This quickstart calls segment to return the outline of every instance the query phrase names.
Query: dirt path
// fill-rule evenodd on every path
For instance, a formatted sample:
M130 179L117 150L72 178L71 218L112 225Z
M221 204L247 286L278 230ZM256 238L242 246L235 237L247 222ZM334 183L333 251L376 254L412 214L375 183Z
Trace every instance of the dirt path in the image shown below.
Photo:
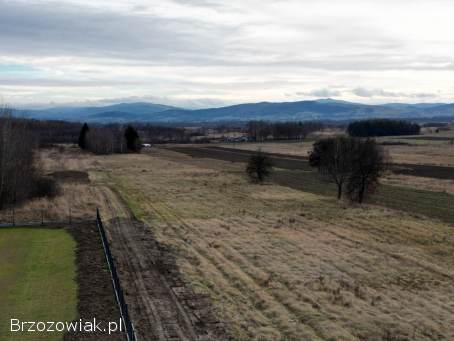
M133 324L140 340L222 340L218 322L211 317L211 312L203 314L209 304L203 303L205 298L194 295L182 280L171 256L156 241L150 229L142 223L135 220L126 207L112 197L112 192L106 191L106 202L110 210L123 218L116 218L106 222L107 229L122 285L125 290L127 303Z

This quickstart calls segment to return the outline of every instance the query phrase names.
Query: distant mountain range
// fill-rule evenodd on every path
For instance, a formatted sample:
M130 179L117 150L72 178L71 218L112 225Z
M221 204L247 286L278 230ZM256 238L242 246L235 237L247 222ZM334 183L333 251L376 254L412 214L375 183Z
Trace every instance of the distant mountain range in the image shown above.
M53 107L45 109L29 110L15 110L14 115L23 117L39 119L49 119L84 122L97 122L101 123L118 122L188 123L245 121L256 120L283 121L306 121L310 120L333 121L341 121L371 118L409 118L416 119L436 117L454 119L454 104L434 103L411 104L397 103L392 103L380 105L370 105L327 99L292 102L282 102L278 103L268 102L242 104L216 108L190 110L163 105L143 102L135 103L122 103L113 105L96 107Z

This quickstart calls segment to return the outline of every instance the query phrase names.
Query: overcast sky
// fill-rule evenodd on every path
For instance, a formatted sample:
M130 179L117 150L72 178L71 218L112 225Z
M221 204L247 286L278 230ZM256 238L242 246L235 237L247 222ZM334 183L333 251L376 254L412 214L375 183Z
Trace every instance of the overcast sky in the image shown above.
M218 106L223 104L262 101L292 101L327 97L366 103L399 102L454 102L454 1L446 0L338 0L158 0L24 0L0 1L0 96L10 105L24 105L32 103L102 101L106 102L143 100L194 107Z

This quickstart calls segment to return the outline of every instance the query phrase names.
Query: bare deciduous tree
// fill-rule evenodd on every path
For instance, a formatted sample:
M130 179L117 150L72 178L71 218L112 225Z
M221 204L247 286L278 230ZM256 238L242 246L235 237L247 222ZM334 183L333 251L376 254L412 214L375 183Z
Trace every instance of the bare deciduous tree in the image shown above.
M313 149L309 157L310 166L317 168L320 174L332 181L337 185L337 197L339 200L342 196L344 186L348 179L351 173L351 158L352 156L350 152L353 146L353 139L345 137L335 137L331 138L322 139L314 143Z
M124 153L126 150L125 142L123 137L119 126L99 126L90 128L86 135L86 149L96 154L103 154Z
M49 181L43 182L35 165L34 151L38 146L38 139L28 126L27 120L13 118L11 109L3 106L0 110L0 209L7 205L15 205L39 192L39 195L46 195L48 187L48 185L55 185ZM38 183L41 188L37 191Z
M323 130L324 127L322 123L316 122L273 122L275 123L264 121L249 121L246 126L246 131L249 137L255 141L260 142L268 139L279 140L290 140L294 139L301 140L305 139L307 135L313 132Z
M340 199L346 186L349 199L361 203L369 193L373 193L377 187L379 178L387 168L387 158L382 147L377 144L375 140L349 137L333 137L319 140L315 143L309 159L310 164L318 169L319 173L335 183L337 187L337 198Z
M374 192L379 184L379 179L386 170L388 163L388 159L382 146L378 145L376 141L372 139L356 139L351 153L352 157L352 169L348 181L347 190L349 198L353 201L362 203L366 196Z

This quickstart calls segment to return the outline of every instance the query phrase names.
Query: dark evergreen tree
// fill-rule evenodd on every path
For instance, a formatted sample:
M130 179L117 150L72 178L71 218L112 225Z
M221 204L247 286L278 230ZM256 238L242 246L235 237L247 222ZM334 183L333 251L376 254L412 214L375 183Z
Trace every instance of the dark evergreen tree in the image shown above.
M125 130L124 136L126 141L126 147L129 152L139 152L141 148L140 139L138 133L135 128L130 125L129 124Z
M262 183L271 173L272 168L272 164L271 159L264 153L258 150L258 152L250 156L246 169L246 173L251 180L256 183Z
M81 129L78 140L78 144L81 149L86 149L86 136L89 130L87 123L84 123L84 124Z

